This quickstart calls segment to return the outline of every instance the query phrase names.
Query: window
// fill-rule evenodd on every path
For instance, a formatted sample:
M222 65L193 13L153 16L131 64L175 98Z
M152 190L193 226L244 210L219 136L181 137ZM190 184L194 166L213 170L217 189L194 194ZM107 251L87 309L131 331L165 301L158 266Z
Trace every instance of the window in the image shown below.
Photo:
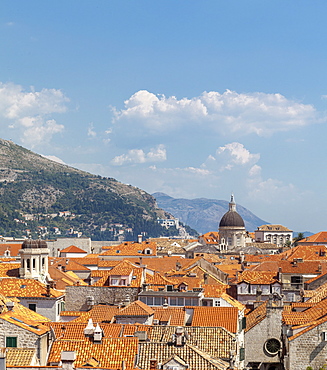
M172 306L176 306L177 304L177 298L173 297L171 297L170 300L170 305Z
M36 312L36 303L29 303L28 306L29 309L35 312Z
M178 298L178 306L184 306L184 298Z
M117 279L111 279L111 285L118 285L119 280Z
M246 317L242 317L239 323L239 325L240 331L244 330L246 327Z
M192 301L191 298L185 298L185 306L191 306L192 305Z
M242 361L245 359L245 348L240 348L239 356L239 360Z
M162 305L162 297L155 297L154 301L154 305L158 306Z
M199 304L198 299L194 298L192 300L192 305L194 306L198 306Z
M17 337L6 337L6 347L17 347Z
M33 257L32 262L33 266L33 270L37 269L36 268L36 261Z
M221 303L220 300L215 300L215 306L218 307L222 304Z
M147 305L152 306L153 304L153 297L147 297Z
M26 262L26 266L29 271L30 269L30 259L27 259Z
M264 345L264 348L268 355L273 356L277 355L281 347L281 344L279 340L274 338L271 338L266 341Z

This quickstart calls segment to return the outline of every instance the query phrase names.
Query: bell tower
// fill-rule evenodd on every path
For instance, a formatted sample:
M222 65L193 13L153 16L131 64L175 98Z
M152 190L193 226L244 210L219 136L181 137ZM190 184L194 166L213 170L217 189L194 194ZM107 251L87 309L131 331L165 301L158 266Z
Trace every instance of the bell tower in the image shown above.
M19 274L21 278L28 278L37 279L44 283L48 275L48 262L49 250L45 241L41 240L34 240L28 239L23 242L22 248L19 252L21 257L21 265L19 270Z

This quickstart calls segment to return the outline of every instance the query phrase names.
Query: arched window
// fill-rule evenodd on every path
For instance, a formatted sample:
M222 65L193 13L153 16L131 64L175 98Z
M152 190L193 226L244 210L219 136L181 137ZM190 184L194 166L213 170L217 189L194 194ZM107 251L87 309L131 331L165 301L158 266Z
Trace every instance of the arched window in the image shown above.
M37 269L36 268L36 261L33 257L32 262L33 266L33 270Z
M27 259L26 261L27 269L30 270L30 259Z

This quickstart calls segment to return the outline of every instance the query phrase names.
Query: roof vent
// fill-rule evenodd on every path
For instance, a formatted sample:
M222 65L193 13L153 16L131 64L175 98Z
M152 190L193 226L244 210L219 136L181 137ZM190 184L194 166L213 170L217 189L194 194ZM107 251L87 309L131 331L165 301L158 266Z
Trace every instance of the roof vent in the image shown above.
M92 318L90 318L87 325L84 329L84 335L88 337L93 335L94 333L95 327L94 329Z

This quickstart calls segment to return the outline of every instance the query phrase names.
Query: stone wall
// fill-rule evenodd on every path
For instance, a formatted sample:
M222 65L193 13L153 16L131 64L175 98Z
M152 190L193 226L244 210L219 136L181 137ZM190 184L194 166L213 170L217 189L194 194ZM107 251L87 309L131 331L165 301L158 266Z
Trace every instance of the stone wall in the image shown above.
M40 359L41 365L45 365L45 359L47 351L47 348L42 348L47 345L47 334L45 334L42 341L42 337L27 330L25 330L17 325L12 324L4 320L0 320L0 347L6 347L6 337L17 337L17 347L24 348L37 348L37 357Z
M80 248L88 253L91 253L91 239L89 238L85 238L81 237L83 238L59 238L55 240L47 240L47 245L50 250L50 256L58 257L58 249L61 250L73 245L79 248Z
M324 322L316 327L294 339L289 342L289 350L288 359L285 363L285 369L288 370L298 369L299 370L304 370L310 365L313 369L317 369L323 366L326 362L327 341L323 341L323 332L327 332L327 322Z
M60 321L61 302L64 302L64 297L58 298L41 299L33 298L28 298L20 297L20 304L21 304L26 307L29 308L29 304L34 303L36 304L36 312L48 318L52 321Z
M268 355L264 348L264 345L268 339L274 338L279 340L281 343L282 339L282 307L276 307L268 308L267 306L267 314L265 318L260 322L252 328L245 333L245 365L252 362L267 363L276 363L280 362L278 354L274 356Z
M68 311L86 311L91 308L87 304L87 297L94 297L94 305L101 304L112 304L117 305L124 302L128 301L132 302L138 299L139 288L125 287L108 287L86 286L66 286L66 300L65 309Z

